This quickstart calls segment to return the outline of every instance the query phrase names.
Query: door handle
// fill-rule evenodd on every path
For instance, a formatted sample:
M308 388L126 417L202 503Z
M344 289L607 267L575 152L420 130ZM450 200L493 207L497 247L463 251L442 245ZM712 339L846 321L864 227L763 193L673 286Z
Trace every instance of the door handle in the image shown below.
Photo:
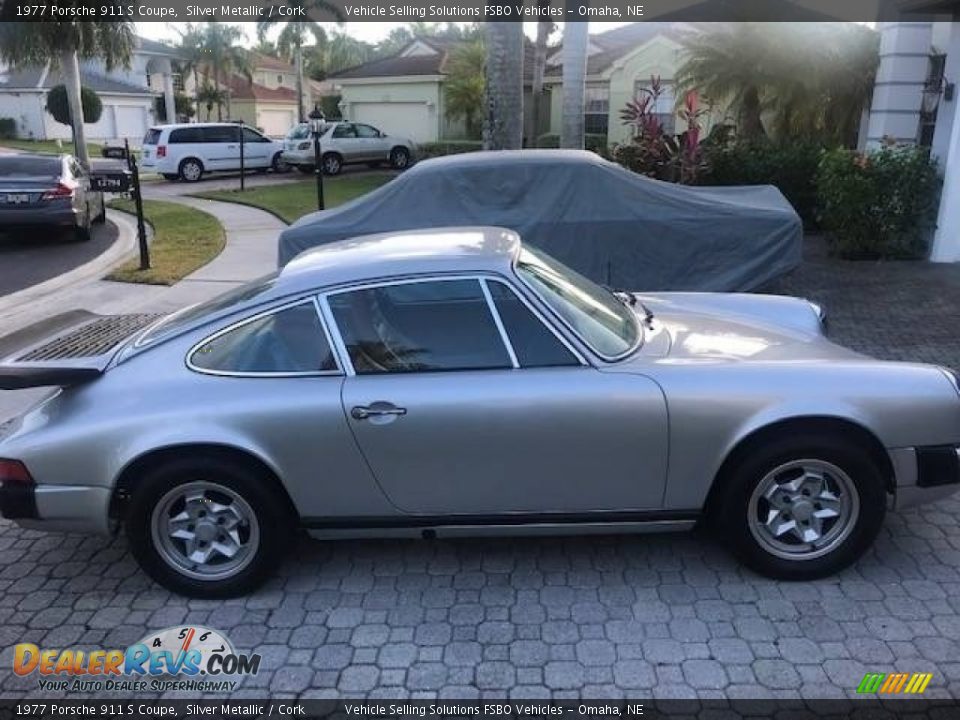
M350 411L351 417L357 420L367 419L371 417L392 416L404 416L407 412L407 408L391 407L378 408L366 406L355 406Z

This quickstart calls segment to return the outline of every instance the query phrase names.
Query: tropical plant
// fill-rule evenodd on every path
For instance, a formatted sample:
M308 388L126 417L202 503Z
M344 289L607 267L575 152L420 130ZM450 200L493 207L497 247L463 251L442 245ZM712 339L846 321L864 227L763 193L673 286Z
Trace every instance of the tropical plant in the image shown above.
M584 117L584 104L588 35L588 22L566 22L563 31L562 62L562 99L561 148L583 149L585 128Z
M483 41L478 40L463 44L451 52L446 80L444 84L445 100L445 114L452 119L463 118L468 139L479 139L481 132L480 121L485 95L485 82L484 67L486 51Z
M135 40L133 23L129 21L70 20L64 21L49 19L36 22L16 22L15 13L18 7L17 3L3 3L0 13L0 59L13 67L52 63L59 66L67 94L71 118L83 117L79 63L79 59L100 58L109 70L118 65L127 65ZM84 166L90 167L83 122L74 122L72 128L77 157ZM109 6L117 6L116 18L124 16L117 2L107 2Z
M70 126L72 122L68 94L65 86L61 84L53 87L47 94L46 109L58 123ZM81 99L83 118L84 123L89 124L98 122L102 114L103 105L96 92L85 86L81 86Z
M485 26L486 36L486 61L485 65L486 87L485 110L483 128L483 140L486 149L521 149L523 136L523 83L522 70L523 48L523 28L520 22L486 22ZM499 0L502 6L507 6L508 0Z
M196 114L196 108L190 98L185 95L179 93L174 95L175 112L177 117L184 116L191 118ZM154 101L154 114L158 121L171 123L177 122L177 118L167 118L165 98L161 97L157 97Z
M925 258L935 224L939 193L939 180L935 164L926 148L888 145L877 151L867 154L841 148L825 153L821 161L817 181L819 203L823 224L832 249L843 257L854 259L895 258Z
M179 58L177 62L179 70L184 76L192 74L194 82L194 100L197 116L199 114L202 103L200 96L201 87L200 74L204 76L204 85L209 85L210 68L209 63L209 55L206 49L204 27L198 24L186 23L183 30L176 28L180 37L177 48Z
M262 20L257 23L258 36L263 42L269 30L276 26L283 26L276 42L277 50L282 58L293 59L296 69L296 86L299 122L304 122L306 117L304 109L304 58L303 47L308 35L312 36L317 45L326 39L325 31L319 23L312 20L286 20L291 17L309 17L320 13L329 14L335 17L338 23L342 23L344 19L343 11L339 6L327 0L286 0L282 3L273 5L268 14L269 19Z
M779 138L814 137L830 142L850 143L855 141L862 110L868 104L878 61L878 34L872 30L852 23L744 23L702 24L687 32L682 39L685 58L676 76L680 88L698 90L715 103L726 105L736 122L738 136L752 141L769 134Z
M324 80L330 75L345 69L359 65L371 59L374 54L374 46L342 32L335 32L327 33L325 41L304 48L305 66L310 77L315 80Z
M206 120L210 121L212 111L214 106L220 107L222 103L226 100L226 93L207 81L203 85L198 87L195 97L199 114L199 107L203 106L206 110Z
M555 30L556 26L549 18L548 14L550 6L549 0L537 0L538 13L541 18L537 23L537 31L534 49L531 88L531 111L528 117L528 126L525 133L529 145L536 146L542 112L543 103L544 77L547 53L547 46L550 34Z
M223 121L223 109L225 105L228 118L231 114L231 105L230 78L234 75L240 75L252 83L252 69L248 52L236 44L244 38L243 32L240 28L224 23L209 21L203 29L203 51L217 87L223 88L216 103L218 121Z

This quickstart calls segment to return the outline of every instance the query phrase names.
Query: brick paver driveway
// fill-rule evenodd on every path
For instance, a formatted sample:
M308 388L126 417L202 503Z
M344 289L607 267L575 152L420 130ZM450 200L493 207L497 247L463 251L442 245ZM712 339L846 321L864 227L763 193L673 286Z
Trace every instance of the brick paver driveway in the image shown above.
M833 578L798 585L768 581L741 568L711 539L697 535L558 539L303 543L270 586L247 598L226 602L184 600L155 587L137 570L124 541L26 532L4 522L0 529L0 676L5 694L37 693L35 678L19 679L10 673L11 644L30 641L46 647L122 647L151 631L189 621L224 630L238 648L263 654L263 672L241 686L245 695L431 697L544 697L641 695L693 697L837 696L850 693L866 671L922 671L935 673L927 695L960 694L960 503L952 501L933 508L890 514L874 550L857 566ZM919 359L960 367L960 267L919 264L844 264L815 257L775 290L806 295L828 306L836 339L881 357Z

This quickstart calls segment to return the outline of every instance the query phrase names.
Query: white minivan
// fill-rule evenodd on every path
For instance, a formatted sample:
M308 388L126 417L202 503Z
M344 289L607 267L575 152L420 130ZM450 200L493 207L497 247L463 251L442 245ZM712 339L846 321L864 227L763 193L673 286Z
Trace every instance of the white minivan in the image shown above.
M241 166L241 132L243 140L243 168L265 172L269 169L285 173L289 168L282 159L283 143L269 138L249 127L234 123L194 123L151 126L143 139L141 166L144 170L155 172L169 180L198 181L207 172L239 170Z

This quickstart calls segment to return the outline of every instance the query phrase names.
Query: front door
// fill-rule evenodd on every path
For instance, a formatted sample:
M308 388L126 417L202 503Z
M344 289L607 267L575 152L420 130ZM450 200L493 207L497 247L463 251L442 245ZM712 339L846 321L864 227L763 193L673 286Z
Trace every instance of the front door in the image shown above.
M331 294L327 300L356 374L345 379L342 398L347 421L382 490L393 504L406 512L431 515L497 515L505 513L576 513L657 509L661 506L666 472L667 428L665 403L658 385L641 376L601 372L588 365L517 298L495 304L489 288L497 286L500 294L513 292L500 283L469 279L437 279L381 285Z

